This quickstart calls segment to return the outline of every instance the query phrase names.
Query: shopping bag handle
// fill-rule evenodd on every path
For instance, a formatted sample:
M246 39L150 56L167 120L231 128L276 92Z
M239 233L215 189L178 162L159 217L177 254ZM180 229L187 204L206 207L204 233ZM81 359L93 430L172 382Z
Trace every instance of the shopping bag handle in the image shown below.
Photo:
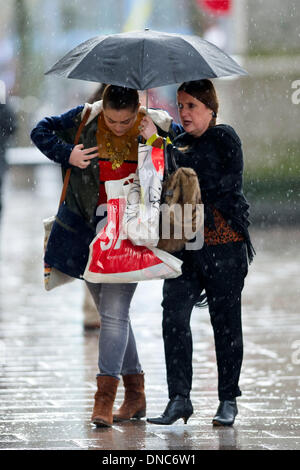
M130 174L126 177L123 179L123 185L124 187L125 183L130 183L130 180L133 180L135 176L135 173L132 173Z
M76 133L74 141L74 145L77 145L79 141L80 136L85 125L89 117L91 112L91 108L88 108L80 124ZM64 180L62 191L59 203L59 207L62 205L65 199L68 185L69 184L70 176L72 168L68 168L65 175Z

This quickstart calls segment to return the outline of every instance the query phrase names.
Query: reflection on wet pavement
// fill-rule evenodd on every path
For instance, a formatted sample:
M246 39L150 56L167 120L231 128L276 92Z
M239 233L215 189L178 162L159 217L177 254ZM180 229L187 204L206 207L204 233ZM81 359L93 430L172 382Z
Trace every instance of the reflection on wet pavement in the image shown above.
M82 308L83 296L82 284L79 280L50 292L43 291L42 270L43 219L55 213L59 191L59 175L53 165L37 169L36 180L26 188L16 187L13 176L7 180L1 229L0 318L0 449L129 449L157 450L236 449L300 449L300 416L299 407L300 373L299 231L295 228L252 229L253 239L258 255L249 270L243 297L243 311L245 354L240 384L244 395L238 399L239 413L233 428L212 428L211 421L217 407L215 351L207 309L194 310L192 322L194 345L194 381L192 395L194 414L185 426L182 420L171 426L158 426L141 421L116 424L110 429L96 429L90 422L97 369L97 332L84 333ZM167 402L163 348L161 336L161 281L148 281L140 284L132 303L132 321L146 378L147 416L153 416L162 412ZM121 403L124 389L119 386L116 405Z

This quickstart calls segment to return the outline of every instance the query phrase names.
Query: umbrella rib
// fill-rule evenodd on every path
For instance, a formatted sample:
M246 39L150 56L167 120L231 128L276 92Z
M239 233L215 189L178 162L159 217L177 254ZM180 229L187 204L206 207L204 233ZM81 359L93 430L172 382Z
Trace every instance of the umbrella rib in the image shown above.
M51 69L50 69L44 74L47 75L53 73L62 76L66 76L72 78L71 75L76 69L80 64L80 62L76 63L74 67L70 70L62 70L64 71L58 70L57 72L57 67L58 67L63 63L65 59L75 53L76 49L77 51L78 46L76 46L63 57L54 64ZM86 43L90 42L96 39L96 37L94 37L84 42ZM90 50L87 50L86 54L83 56L85 57L89 54ZM80 61L82 60L80 57Z
M230 56L217 46L215 45L213 45L219 53L223 54L223 57L227 57L226 58L231 60L233 65L234 63L236 67L241 69L247 76L247 72L243 70L241 66L230 57ZM217 78L220 76L216 73L216 71L211 67L213 66L209 65L205 56L205 54L203 54L203 57L207 63L207 64L214 75L216 79ZM198 53L198 52L195 46L189 41L188 40L189 45ZM232 71L230 74L222 75L224 76L229 75L233 75ZM184 39L185 41L185 38Z
M84 59L88 56L86 55L93 53L94 49L96 49L99 45L99 44L104 42L104 41L108 39L109 38L104 37L104 38L97 42L91 50L87 51L88 52L84 55ZM76 74L76 68L80 66L83 59L81 59L80 63L78 63L70 73L70 75L74 73L75 72ZM96 37L95 38L96 40Z
M188 43L193 49L198 55L199 53L199 52L193 44L192 44L188 41L187 41ZM207 64L212 73L213 73L214 77L218 77L217 76L215 72L211 66L210 64L209 66L208 62ZM186 39L184 38L183 38L184 40ZM207 62L206 60L205 58L206 63Z

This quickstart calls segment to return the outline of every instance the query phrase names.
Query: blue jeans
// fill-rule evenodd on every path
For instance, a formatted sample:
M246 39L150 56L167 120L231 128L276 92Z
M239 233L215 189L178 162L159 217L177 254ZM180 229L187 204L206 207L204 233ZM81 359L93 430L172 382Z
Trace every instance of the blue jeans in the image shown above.
M141 373L142 369L139 360L135 340L130 321L129 313L130 303L138 283L109 283L97 284L86 282L88 288L94 300L101 319L101 324L99 338L99 358L98 363L100 375L109 375L117 378L121 375Z

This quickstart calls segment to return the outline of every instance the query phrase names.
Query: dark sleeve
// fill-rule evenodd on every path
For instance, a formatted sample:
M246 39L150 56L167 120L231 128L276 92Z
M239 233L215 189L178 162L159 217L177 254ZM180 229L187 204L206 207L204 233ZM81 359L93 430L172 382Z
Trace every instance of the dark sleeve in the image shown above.
M230 191L240 190L242 186L243 162L243 158L240 140L236 134L231 135L227 130L227 126L220 129L216 127L209 129L201 138L194 140L190 136L176 139L176 147L168 145L168 163L170 168L172 168L172 156L176 163L180 167L190 167L194 169L198 176L201 184L210 196L210 199ZM189 148L183 152L179 149L184 148L186 144L190 144Z
M74 118L83 110L84 106L81 105L65 113L58 116L47 117L41 120L31 132L31 138L36 147L51 160L65 167L72 167L69 163L70 155L75 145L70 141L68 141L59 136L61 134L67 135L67 131L75 127Z
M169 133L174 138L183 133L184 132L184 128L179 124L172 121L172 122Z
M231 127L229 132L223 131L222 132L221 125L215 136L215 144L220 156L222 173L221 171L220 187L225 191L241 191L243 182L243 155L241 141Z
M241 148L241 142L238 136L235 132L231 126L223 126L219 125L211 129L211 137L219 148L218 152L219 151L222 156L223 161L229 165L233 163L236 158L237 154Z

